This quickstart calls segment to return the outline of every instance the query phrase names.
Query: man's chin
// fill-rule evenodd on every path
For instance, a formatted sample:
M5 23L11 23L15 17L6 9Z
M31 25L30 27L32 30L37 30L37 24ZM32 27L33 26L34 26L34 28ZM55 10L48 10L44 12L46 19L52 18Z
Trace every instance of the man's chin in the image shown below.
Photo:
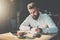
M39 18L34 18L32 19L37 20Z

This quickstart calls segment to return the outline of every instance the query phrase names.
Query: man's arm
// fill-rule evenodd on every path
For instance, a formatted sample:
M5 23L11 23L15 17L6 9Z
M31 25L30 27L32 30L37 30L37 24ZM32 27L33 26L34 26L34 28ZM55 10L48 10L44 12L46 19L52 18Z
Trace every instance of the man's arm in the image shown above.
M23 31L25 31L30 30L29 23L29 15L23 22L20 26L19 29Z
M44 34L45 33L57 33L58 31L58 29L55 24L50 17L46 14L46 15L45 19L47 20L45 20L47 24L47 27L46 28L42 28Z

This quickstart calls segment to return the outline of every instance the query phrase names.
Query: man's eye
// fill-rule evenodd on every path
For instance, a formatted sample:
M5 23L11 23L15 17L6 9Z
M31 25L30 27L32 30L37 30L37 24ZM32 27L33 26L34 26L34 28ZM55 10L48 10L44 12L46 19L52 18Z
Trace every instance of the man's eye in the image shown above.
M32 12L35 13L35 11Z

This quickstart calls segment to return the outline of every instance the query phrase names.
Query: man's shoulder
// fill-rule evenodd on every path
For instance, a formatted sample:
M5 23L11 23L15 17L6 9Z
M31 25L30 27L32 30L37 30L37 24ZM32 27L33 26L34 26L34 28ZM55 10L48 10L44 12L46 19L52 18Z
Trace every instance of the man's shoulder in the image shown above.
M29 15L25 18L30 18L32 16L30 15Z
M25 18L28 19L32 18L31 17L31 15L29 15Z
M46 14L41 14L41 17L44 18L50 18L50 16L49 15L45 13Z
M43 13L39 11L40 15L44 16L49 15L47 13Z

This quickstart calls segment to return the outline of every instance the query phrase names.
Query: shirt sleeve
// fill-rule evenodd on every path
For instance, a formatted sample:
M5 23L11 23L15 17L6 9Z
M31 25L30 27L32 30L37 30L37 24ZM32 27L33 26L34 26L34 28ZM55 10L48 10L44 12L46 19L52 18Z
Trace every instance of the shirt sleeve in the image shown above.
M25 31L30 30L29 23L29 17L27 17L22 23L19 28L20 30Z
M45 20L47 24L47 27L46 28L42 28L44 34L45 33L57 33L58 31L58 29L55 24L50 17L46 14L45 17L46 15L45 19L47 20Z

